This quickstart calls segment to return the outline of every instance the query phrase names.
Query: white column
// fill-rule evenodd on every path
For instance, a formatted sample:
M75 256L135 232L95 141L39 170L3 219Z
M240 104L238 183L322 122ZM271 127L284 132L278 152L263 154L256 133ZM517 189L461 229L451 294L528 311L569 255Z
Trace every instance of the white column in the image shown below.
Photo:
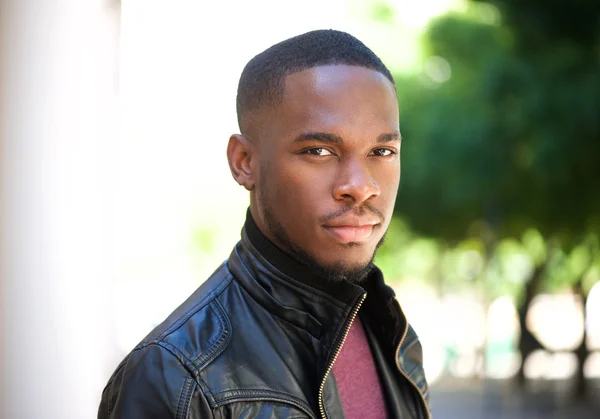
M117 0L0 0L0 393L0 419L78 419L95 417L102 388L116 360L110 313L115 264L114 225L116 174L117 80L116 69L119 6Z

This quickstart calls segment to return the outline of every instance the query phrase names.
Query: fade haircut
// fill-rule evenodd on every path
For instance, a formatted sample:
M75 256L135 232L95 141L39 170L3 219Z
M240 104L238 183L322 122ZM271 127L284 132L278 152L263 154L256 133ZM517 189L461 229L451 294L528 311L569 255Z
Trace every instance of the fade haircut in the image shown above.
M272 46L250 60L244 68L238 85L236 107L239 127L242 134L247 132L249 124L255 111L265 108L271 108L282 102L285 83L285 78L291 74L319 66L332 65L345 65L365 67L376 71L382 74L395 86L393 77L388 69L376 54L359 40L350 34L335 30L317 30L290 38Z

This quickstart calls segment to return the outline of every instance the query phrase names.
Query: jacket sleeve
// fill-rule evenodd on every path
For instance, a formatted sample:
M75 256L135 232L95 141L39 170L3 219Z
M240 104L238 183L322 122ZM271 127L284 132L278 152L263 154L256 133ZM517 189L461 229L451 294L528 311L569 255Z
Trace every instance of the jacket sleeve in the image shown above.
M177 358L169 351L157 344L152 344L133 351L119 366L112 376L103 392L97 419L208 419L213 418L212 412L204 395L200 390L195 380Z

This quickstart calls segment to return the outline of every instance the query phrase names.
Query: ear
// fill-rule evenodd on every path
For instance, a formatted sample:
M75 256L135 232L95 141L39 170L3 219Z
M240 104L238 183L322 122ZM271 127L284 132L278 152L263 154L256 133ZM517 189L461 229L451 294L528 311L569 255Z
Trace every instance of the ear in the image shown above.
M251 163L253 155L253 148L247 138L239 134L233 134L228 141L227 154L228 161L232 175L236 182L247 189L249 191L253 189L255 184L255 180Z

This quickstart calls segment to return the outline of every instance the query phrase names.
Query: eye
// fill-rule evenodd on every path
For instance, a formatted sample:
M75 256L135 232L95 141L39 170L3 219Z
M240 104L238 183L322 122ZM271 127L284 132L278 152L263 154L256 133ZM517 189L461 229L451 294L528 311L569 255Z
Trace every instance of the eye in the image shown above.
M330 151L324 148L312 148L304 151L304 153L316 156L328 156L333 155Z
M376 156L385 157L390 156L394 154L396 154L397 153L393 150L385 148L376 148L378 149L374 149L372 153Z

